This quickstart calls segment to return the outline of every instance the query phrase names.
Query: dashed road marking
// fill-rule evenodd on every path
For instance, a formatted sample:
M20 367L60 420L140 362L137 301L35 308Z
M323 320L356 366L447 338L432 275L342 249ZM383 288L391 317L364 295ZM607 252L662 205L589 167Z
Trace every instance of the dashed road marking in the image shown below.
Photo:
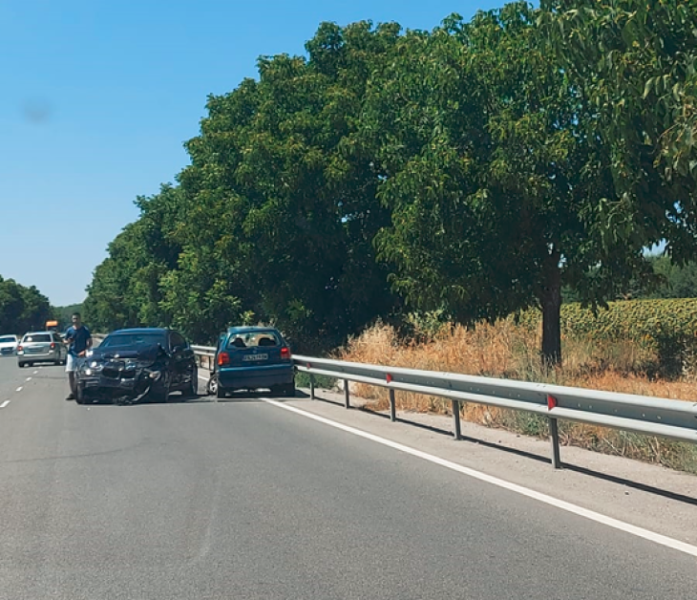
M8 405L10 404L10 400L7 400L0 404L0 409L4 408Z
M20 388L19 386L16 390L16 392L20 392L23 389L21 385Z

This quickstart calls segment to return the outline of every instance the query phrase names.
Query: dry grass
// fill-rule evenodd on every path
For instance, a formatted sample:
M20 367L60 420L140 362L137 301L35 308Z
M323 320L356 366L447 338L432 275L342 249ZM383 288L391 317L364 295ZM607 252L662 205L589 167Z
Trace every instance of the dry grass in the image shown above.
M539 358L540 334L515 325L510 319L493 324L481 324L472 329L448 325L441 327L435 334L418 336L419 341L403 339L391 326L377 324L349 342L337 355L344 360L539 382L691 401L697 401L697 388L691 365L681 380L651 379L642 372L642 366L653 359L627 342L597 344L590 340L563 339L564 368L544 369ZM674 468L697 473L697 449L692 445L575 423L563 423L560 429L562 443L661 464ZM547 424L545 418L473 404L465 404L462 409L463 419L491 427L499 427L531 435L547 436ZM450 401L401 391L397 396L398 408L406 411L450 413ZM374 401L368 406L375 410L386 410L389 405L387 389L357 383L354 393Z

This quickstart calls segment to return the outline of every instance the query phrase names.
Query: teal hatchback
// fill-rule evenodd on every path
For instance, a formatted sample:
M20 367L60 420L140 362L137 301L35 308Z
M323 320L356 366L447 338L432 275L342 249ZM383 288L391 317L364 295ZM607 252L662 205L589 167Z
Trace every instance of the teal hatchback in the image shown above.
M227 394L237 390L250 390L269 389L273 395L295 396L295 369L291 359L290 348L279 331L274 327L231 327L220 337L215 359L215 370L211 377L215 379L215 392L218 398L224 398Z

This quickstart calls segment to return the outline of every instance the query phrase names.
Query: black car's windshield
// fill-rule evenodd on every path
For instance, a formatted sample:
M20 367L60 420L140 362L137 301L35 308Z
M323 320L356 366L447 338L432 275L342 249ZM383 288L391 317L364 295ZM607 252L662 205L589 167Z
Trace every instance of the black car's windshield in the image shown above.
M166 344L166 337L163 333L153 332L151 333L127 333L110 335L105 338L100 345L100 348L117 347L124 347L160 344L164 347Z

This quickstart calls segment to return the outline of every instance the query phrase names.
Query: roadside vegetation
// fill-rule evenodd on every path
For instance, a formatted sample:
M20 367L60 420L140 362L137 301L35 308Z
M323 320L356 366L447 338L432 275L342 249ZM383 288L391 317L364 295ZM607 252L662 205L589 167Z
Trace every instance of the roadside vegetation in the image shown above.
M550 368L539 362L540 325L518 324L511 318L493 323L480 323L471 328L440 321L436 315L413 315L409 326L400 331L390 325L379 322L351 340L334 355L345 360L522 380L697 402L697 345L693 334L693 343L680 352L682 367L680 373L673 372L674 356L670 362L670 375L661 375L661 355L648 344L640 347L634 340L601 336L576 336L564 330L562 337L565 359L564 368ZM596 451L658 463L674 469L697 473L697 449L694 445L577 423L563 422L559 424L561 444L578 446ZM465 419L488 427L505 429L532 436L547 437L547 420L534 415L474 404L465 404L460 415ZM450 414L451 401L400 391L395 394L399 410ZM387 390L363 384L351 384L356 394L368 400L367 410L386 410L390 407ZM697 309L697 300L690 300L692 307Z
M26 287L11 279L5 279L0 275L0 334L10 334L21 335L28 331L35 329L44 330L46 321L53 317L54 310L50 305L48 299L34 286Z
M378 318L403 320L409 312L442 310L454 323L469 324L537 307L542 314L540 353L548 364L562 363L560 308L566 295L594 307L626 295L634 283L652 275L644 250L661 243L670 262L680 267L697 255L697 147L695 143L697 76L693 67L697 10L691 3L648 3L637 0L545 0L537 7L517 1L466 20L453 14L432 30L404 30L396 23L321 24L302 55L260 56L257 77L243 80L228 94L209 96L199 135L185 143L191 162L154 196L136 198L141 216L113 240L88 289L85 311L94 328L108 330L127 325L175 325L197 342L210 342L227 323L273 321L305 349L334 348Z

